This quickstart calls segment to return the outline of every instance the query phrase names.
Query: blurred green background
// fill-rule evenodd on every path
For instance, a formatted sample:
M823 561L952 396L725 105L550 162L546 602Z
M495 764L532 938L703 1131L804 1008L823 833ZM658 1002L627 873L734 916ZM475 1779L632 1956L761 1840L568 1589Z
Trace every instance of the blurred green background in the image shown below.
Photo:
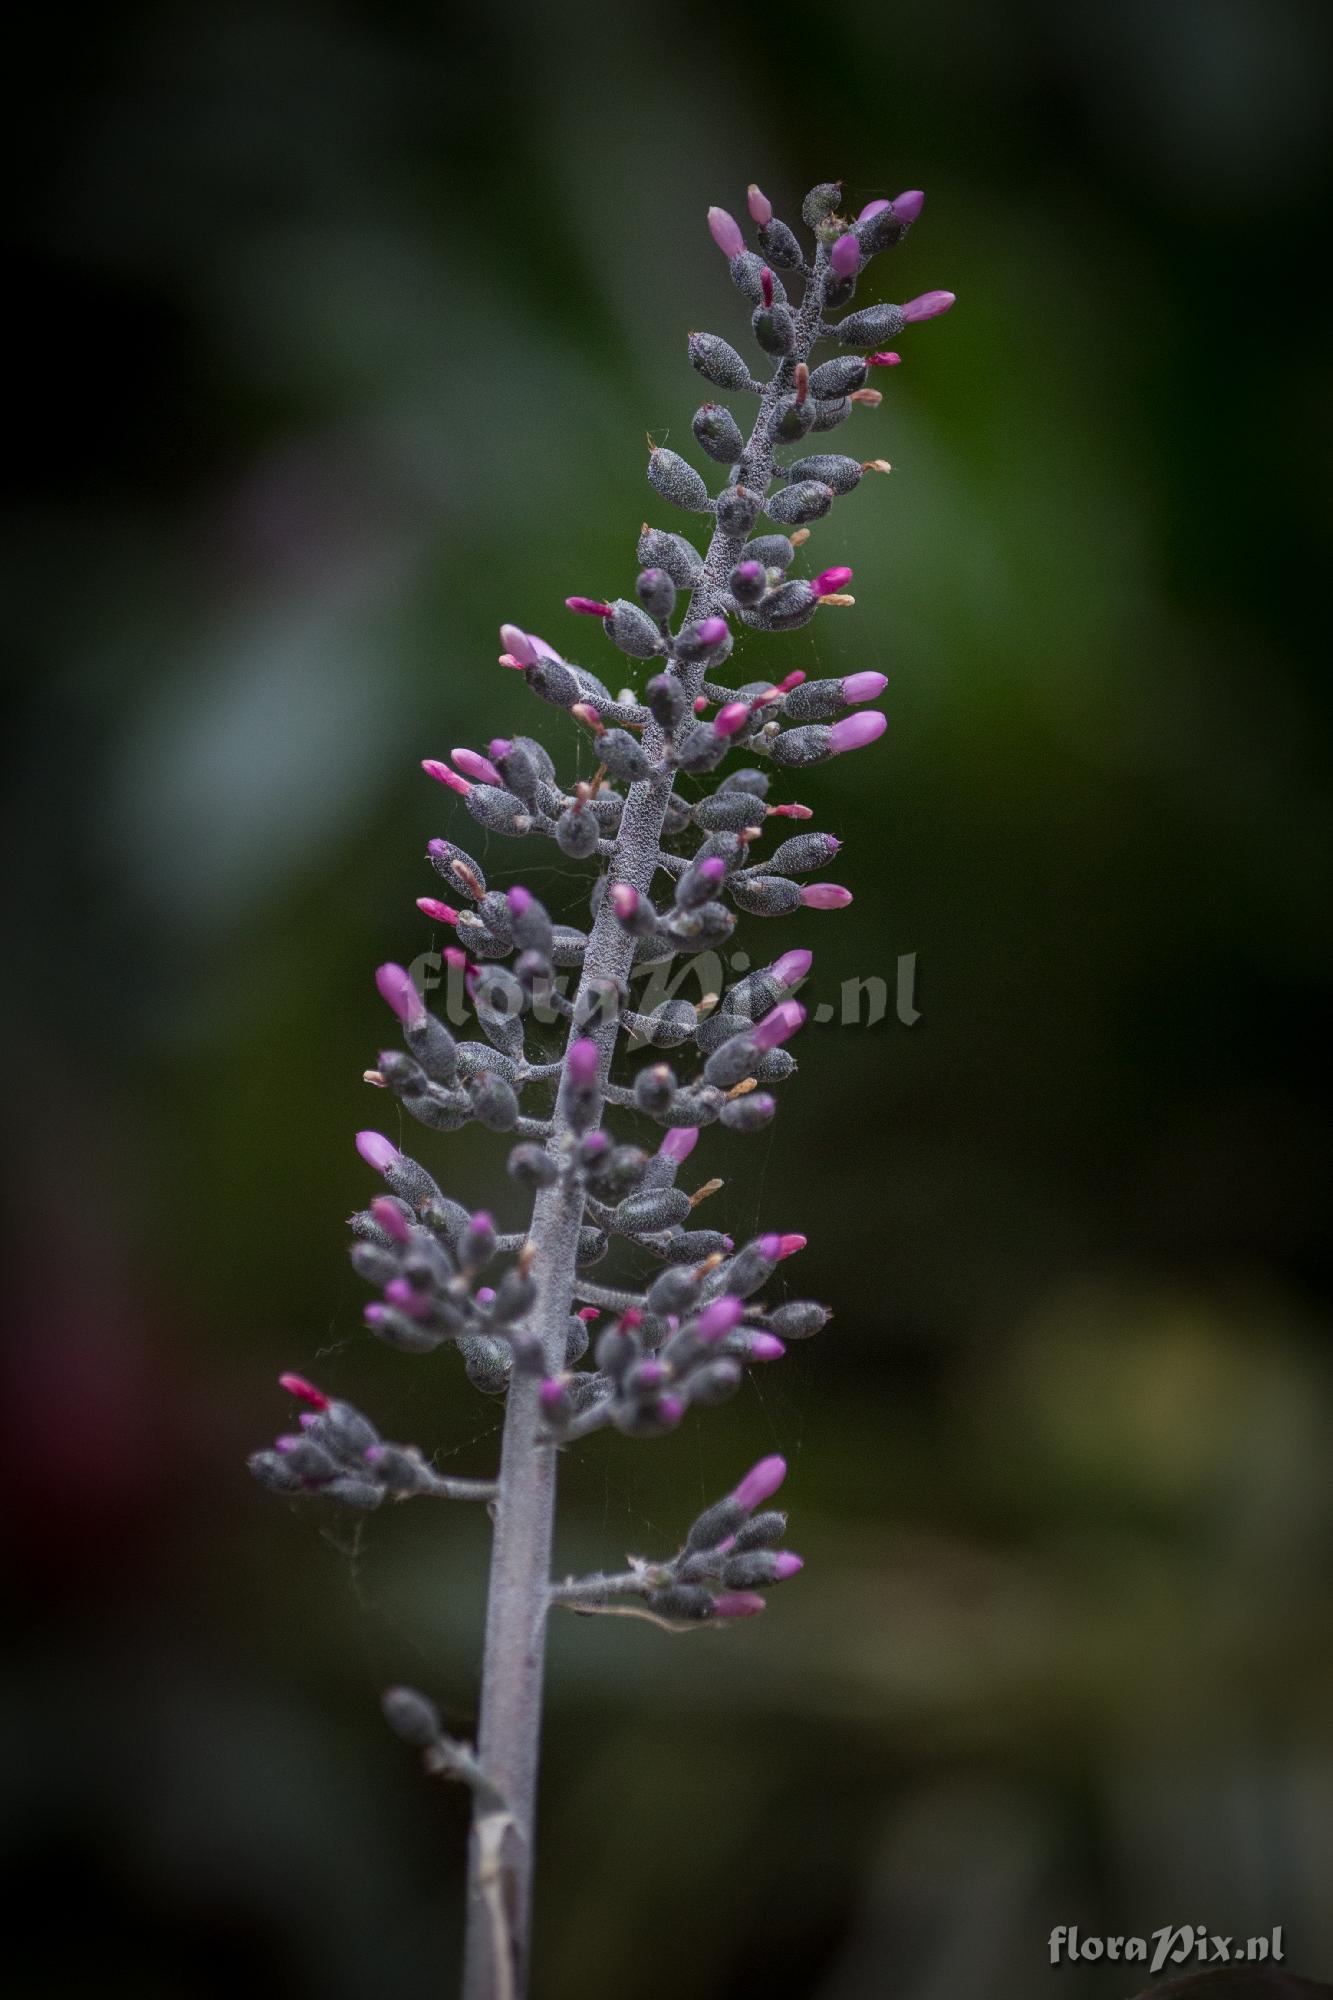
M7 1389L17 1643L4 1682L10 1873L42 1920L6 1943L24 1993L346 1995L451 1991L459 1940L463 1801L422 1779L375 1712L389 1679L426 1686L462 1732L474 1719L486 1525L470 1511L410 1507L358 1529L291 1514L246 1481L242 1457L287 1420L275 1372L296 1365L468 1473L493 1464L499 1418L448 1363L387 1354L364 1335L341 1219L368 1191L351 1143L384 1022L370 970L426 948L424 840L448 832L573 911L580 870L474 834L415 761L522 724L568 755L569 731L492 664L502 616L543 632L619 684L617 655L561 599L629 588L639 520L685 528L644 487L644 434L691 449L686 329L747 333L702 213L758 179L787 215L813 180L842 175L852 204L920 184L926 216L861 298L955 288L956 311L906 335L882 405L835 441L894 463L815 529L809 568L852 563L858 604L789 639L745 640L748 671L888 672L889 736L798 789L844 841L853 911L747 927L753 953L814 946L816 999L916 953L918 1024L808 1030L773 1133L701 1146L726 1226L808 1232L795 1289L836 1306L829 1331L661 1445L597 1438L567 1455L558 1562L571 1569L659 1551L759 1453L781 1448L803 1577L745 1629L672 1639L632 1621L558 1621L553 1637L538 1914L539 2000L770 1994L957 2000L1128 1994L1126 1971L1046 1965L1052 1924L1104 1935L1188 1922L1242 1935L1281 1923L1297 1970L1333 1978L1329 1268L1322 1225L1326 842L1326 327L1312 297L1327 184L1331 14L1294 0L746 11L132 3L84 22L38 16L16 72L23 216L13 270L8 621L15 658L5 845L19 1008L8 1037L16 1306ZM448 1191L522 1221L496 1138L420 1139Z

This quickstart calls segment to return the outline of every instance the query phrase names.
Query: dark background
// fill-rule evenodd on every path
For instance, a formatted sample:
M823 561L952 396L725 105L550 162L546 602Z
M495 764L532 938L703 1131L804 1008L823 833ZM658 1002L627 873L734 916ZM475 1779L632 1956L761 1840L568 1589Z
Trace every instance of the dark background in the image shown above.
M886 670L889 736L799 787L845 842L852 911L747 927L752 952L816 946L815 998L917 953L919 1024L810 1029L773 1133L700 1146L726 1226L807 1231L797 1288L836 1306L829 1331L662 1445L597 1438L568 1455L558 1561L571 1568L671 1549L689 1516L763 1451L784 1450L801 1578L745 1629L673 1639L635 1622L563 1620L553 1634L537 1934L538 1995L1111 2000L1143 1981L1106 1966L1048 1969L1048 1931L1285 1930L1290 1964L1333 1978L1328 1266L1320 1230L1326 867L1325 323L1317 316L1332 16L1297 0L871 8L470 9L257 3L39 15L11 74L20 236L10 256L8 627L16 657L5 846L18 1005L7 1040L16 1334L7 1390L17 1646L4 1682L11 1868L35 1920L5 1941L22 1992L364 1996L452 1990L465 1803L422 1779L375 1711L387 1680L426 1686L461 1732L474 1717L486 1526L473 1511L408 1507L359 1529L289 1512L247 1482L242 1457L288 1420L275 1373L301 1366L461 1472L491 1468L499 1418L448 1363L387 1354L364 1335L341 1219L369 1190L350 1143L385 1022L370 970L426 948L424 839L473 833L415 761L522 723L568 757L569 729L492 665L502 616L543 632L619 684L618 658L560 600L629 588L639 520L683 527L643 486L644 434L688 445L687 328L745 340L744 308L702 223L757 178L792 219L809 182L841 174L851 204L923 185L926 216L861 298L955 288L955 312L904 335L882 405L832 442L894 462L814 531L813 564L853 563L858 604L787 640L744 641L749 672ZM420 1142L450 1192L522 1221L498 1140ZM486 865L572 909L580 871L491 840Z

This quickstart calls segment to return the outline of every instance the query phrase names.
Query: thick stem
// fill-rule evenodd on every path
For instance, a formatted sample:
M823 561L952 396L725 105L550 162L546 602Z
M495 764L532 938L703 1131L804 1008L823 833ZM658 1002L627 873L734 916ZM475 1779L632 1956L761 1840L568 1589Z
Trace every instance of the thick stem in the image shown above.
M523 2000L528 1971L535 1817L545 1642L556 1485L556 1448L539 1433L538 1383L529 1376L512 1381L506 1410L491 1561L477 1754L488 1783L504 1802L502 1811L478 1798L470 1840L463 2000ZM531 1227L537 1300L529 1323L540 1333L550 1374L562 1366L567 1321L573 1302L583 1195L572 1175L566 1175L536 1197ZM630 788L610 860L610 876L647 894L651 890L675 774L667 771ZM798 318L796 352L778 365L764 392L745 455L745 475L762 492L772 470L771 417L818 332L824 255L822 248ZM590 933L579 993L600 980L623 981L632 969L634 943L604 898ZM686 617L703 617L717 608L727 575L740 558L746 535L728 536L716 526ZM594 1031L604 1092L620 1024L613 1018ZM692 701L701 688L705 669L680 663L677 669ZM649 724L642 745L656 762L665 748L659 727ZM558 1102L550 1145L557 1148L567 1135Z

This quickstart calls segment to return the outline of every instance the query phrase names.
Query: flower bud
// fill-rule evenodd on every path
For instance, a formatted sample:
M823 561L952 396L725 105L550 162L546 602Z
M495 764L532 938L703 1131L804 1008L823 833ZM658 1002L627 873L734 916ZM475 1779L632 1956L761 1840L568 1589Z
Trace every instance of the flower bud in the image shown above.
M559 1177L559 1164L537 1143L523 1142L513 1148L508 1156L507 1169L511 1177L530 1188L549 1186Z
M757 521L762 505L760 495L740 485L726 489L718 498L715 509L718 526L727 536L742 536L748 534Z
M766 353L776 356L785 356L792 353L796 344L796 322L789 308L775 302L770 305L762 303L751 316L751 327L756 341Z
M715 614L683 625L675 637L674 648L677 658L686 662L715 661L725 658L730 649L730 633L725 619Z
M810 885L800 891L799 901L807 907L823 910L839 909L848 906L853 900L852 892L844 887L828 883Z
M721 1579L729 1589L746 1589L770 1584L790 1578L803 1567L803 1559L789 1551L777 1552L761 1549L734 1555L722 1566Z
M485 876L479 864L463 849L444 839L434 838L428 842L428 856L437 873L456 891L479 903L486 893Z
M531 829L532 819L522 800L505 790L486 785L473 785L467 794L466 803L470 814L488 831L499 834L522 835Z
M638 606L620 598L610 606L603 620L606 635L618 649L633 658L650 659L662 651L663 641L655 622Z
M671 734L689 711L689 699L685 689L674 673L656 675L645 685L645 700L654 718L665 732Z
M660 496L686 511L705 512L709 510L708 490L700 474L679 455L664 447L655 447L650 452L648 467L649 481Z
M526 671L525 677L529 686L539 697L555 706L567 709L583 697L583 689L579 679L567 664L557 660L543 658Z
M648 1608L660 1617L676 1620L704 1621L715 1615L715 1600L709 1592L701 1587L683 1584L672 1584L649 1594L645 1601Z
M864 468L861 462L846 455L821 453L803 458L786 469L793 480L817 480L830 487L836 495L842 495L854 489L863 476Z
M749 368L739 353L719 336L697 332L689 335L688 347L690 362L705 378L720 388L733 391L749 390L754 386Z
M778 219L774 218L759 228L759 240L762 251L770 264L780 269L799 271L804 263L804 255L799 241L789 227Z
M810 832L797 835L779 844L767 859L766 869L790 875L801 875L823 866L839 852L842 844L838 837L822 832Z
M825 432L836 428L852 415L853 403L847 397L815 400L812 396L809 407L814 411L809 430L814 433ZM865 395L870 392L857 392Z
M774 1495L783 1484L787 1471L786 1461L780 1455L771 1455L763 1459L750 1469L734 1491L733 1497L739 1506L748 1514Z
M765 1127L776 1114L777 1101L769 1094L758 1089L724 1103L720 1115L720 1123L729 1129L742 1134L752 1133Z
M765 498L764 507L769 518L784 525L797 525L820 518L828 513L836 496L832 488L821 480L798 480Z
M658 567L644 568L636 580L636 594L648 615L661 623L668 620L674 609L676 598L676 586L665 569Z
M378 968L374 979L380 995L404 1023L421 1018L426 1013L424 1003L409 973L401 966L390 963Z
M808 766L823 761L833 753L830 740L832 730L822 725L816 724L780 732L769 744L769 755L774 763L789 768ZM804 694L804 687L796 692Z
M844 280L852 278L859 272L862 259L861 245L856 234L849 232L837 238L831 247L829 255L830 267L837 277Z
M717 1619L736 1620L756 1615L765 1609L765 1599L755 1592L732 1592L718 1595L713 1598L713 1614Z
M882 304L867 308L844 318L835 329L836 338L842 345L850 347L876 347L896 336L906 323L905 309L893 304Z
M839 180L818 184L807 193L802 204L802 217L809 228L814 229L837 210L841 198L842 184Z
M752 305L787 302L784 290L760 257L746 250L730 264L730 274L733 284ZM751 382L748 386L756 392L759 388L759 383Z
M644 565L658 567L666 571L679 588L692 589L696 583L703 566L703 558L684 537L670 532L652 529L644 525L637 547L638 560Z
M809 583L801 578L785 583L765 597L756 608L743 614L748 624L770 631L789 631L798 629L811 621L818 607L819 599Z
M692 419L692 429L694 437L704 451L717 462L730 465L738 462L744 453L744 438L729 410L719 404L706 403L696 410Z
M798 884L781 876L757 875L739 875L731 878L728 885L730 894L736 906L746 914L757 916L777 916L790 913L800 906L802 897Z
M752 220L763 229L771 223L773 212L771 203L756 184L750 184L747 190L747 208Z
M485 1070L469 1084L474 1116L489 1130L498 1131L513 1130L521 1111L515 1091L505 1078L493 1070Z
M573 859L586 859L597 851L600 833L595 815L579 804L565 808L557 821L554 838L561 851Z
M791 395L781 400L775 408L770 425L770 434L777 443L796 443L813 427L819 405L807 396Z
M629 1195L619 1203L615 1211L615 1225L622 1234L632 1236L654 1233L683 1222L691 1213L690 1199L681 1189L663 1188Z
M738 604L749 607L758 604L768 588L767 572L759 562L754 560L744 560L733 568L728 579L728 588Z

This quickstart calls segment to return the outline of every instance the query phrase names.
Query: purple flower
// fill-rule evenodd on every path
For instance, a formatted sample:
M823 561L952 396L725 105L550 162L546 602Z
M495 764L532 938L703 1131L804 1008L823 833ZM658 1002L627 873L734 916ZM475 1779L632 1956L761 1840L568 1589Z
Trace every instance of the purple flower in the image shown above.
M957 296L949 291L935 290L918 296L901 307L904 322L909 324L939 316L950 309L955 302Z
M800 891L800 901L807 907L820 910L843 909L853 901L852 892L844 887L830 883L819 883L806 886Z
M839 237L834 243L830 252L830 265L839 278L845 279L855 276L860 267L861 256L859 243L855 235L849 232Z
M421 897L416 899L416 907L432 920L454 925L458 922L460 912L438 899L431 897Z
M313 1410L321 1412L329 1408L331 1399L308 1380L296 1373L284 1372L278 1378L279 1386L299 1400L309 1404Z
M863 671L844 678L842 684L843 700L850 704L862 703L878 696L887 687L887 676L875 671Z
M403 1023L408 1023L422 1019L426 1010L415 984L406 969L396 964L386 963L378 968L375 975L376 986L381 996Z
M864 710L858 714L844 718L833 724L830 730L829 747L834 754L840 754L863 747L877 740L887 729L887 716L879 710Z
M521 885L512 885L506 892L507 905L512 917L516 919L521 917L531 906L533 899L530 891Z
M467 748L455 748L451 754L454 763L468 778L503 789L503 779L499 771L489 759Z
M739 1323L745 1313L742 1300L725 1295L706 1306L696 1322L695 1331L699 1339L706 1342L721 1339Z
M363 1160L378 1172L385 1173L398 1163L401 1156L397 1147L384 1135L372 1130L362 1130L356 1134L356 1148Z
M774 1570L775 1580L782 1581L790 1579L804 1568L804 1559L792 1551L782 1551L775 1557Z
M409 1238L410 1232L407 1220L397 1202L385 1196L376 1196L370 1205L370 1212L379 1226L398 1243L405 1243Z
M509 656L519 665L526 667L536 663L538 653L531 637L514 624L502 624L500 631L501 642Z
M756 1615L765 1609L765 1599L758 1592L730 1592L715 1596L713 1600L714 1615L721 1619L739 1619Z
M860 212L857 218L858 222L865 222L888 209L891 205L887 199L877 199L867 204Z
M836 566L821 572L813 581L810 587L816 596L828 595L843 591L853 578L852 568L845 566Z
M780 1359L786 1352L784 1344L778 1337L764 1331L758 1331L749 1338L748 1359L764 1362Z
M744 240L739 225L728 212L717 206L711 206L707 212L708 229L713 239L729 260L733 260L744 252Z
M571 1084L580 1089L590 1088L597 1079L599 1058L597 1046L591 1039L576 1040L570 1047L566 1057L566 1072Z
M612 606L604 601L582 596L573 596L565 598L566 607L575 613L604 618L612 616Z
M925 196L923 190L908 190L894 197L891 205L896 220L907 226L914 222L920 215L924 206Z
M699 1128L687 1127L674 1127L666 1133L658 1149L660 1155L678 1165L683 1163L693 1151L699 1136Z
M895 351L880 351L867 355L866 360L868 365L889 367L900 365L902 357Z
M433 759L423 759L420 766L430 777L456 792L463 797L467 797L472 788L470 783L439 760Z
M808 950L797 948L783 953L768 969L770 975L779 985L790 988L795 986L808 975L812 962L813 954Z
M758 1049L766 1050L778 1047L800 1029L806 1018L806 1009L798 1002L786 998L772 1008L757 1024L750 1037Z
M734 1491L734 1497L738 1504L750 1512L760 1506L778 1491L786 1477L787 1465L784 1458L775 1454L758 1461L742 1479Z
M750 217L761 228L766 226L772 219L773 209L770 201L755 184L750 184L747 190L747 206Z
M749 722L751 712L749 704L743 701L736 701L725 704L714 719L712 727L717 736L729 736L735 734Z

